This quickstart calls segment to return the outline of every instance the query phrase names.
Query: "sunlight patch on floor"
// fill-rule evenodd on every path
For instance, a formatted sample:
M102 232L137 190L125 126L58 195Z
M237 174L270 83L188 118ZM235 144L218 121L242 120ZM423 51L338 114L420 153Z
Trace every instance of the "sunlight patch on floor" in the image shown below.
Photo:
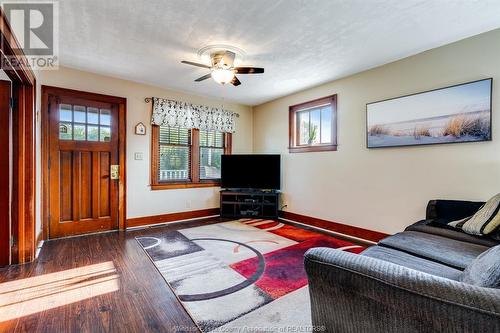
M0 284L0 322L6 321L36 313L80 301L100 295L112 292L119 290L119 276L115 267L112 261L75 268L29 278L11 281Z

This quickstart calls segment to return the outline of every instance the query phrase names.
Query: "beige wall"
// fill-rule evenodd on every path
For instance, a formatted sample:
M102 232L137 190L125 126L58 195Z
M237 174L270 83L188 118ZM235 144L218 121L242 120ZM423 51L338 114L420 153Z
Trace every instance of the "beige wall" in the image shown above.
M146 104L143 98L154 96L181 100L201 104L217 106L221 106L221 101L160 88L67 68L61 68L56 71L39 71L38 80L40 84L124 97L127 99L127 212L128 218L218 207L218 188L167 190L152 191L149 186L150 180L150 164L151 128L150 124L151 103ZM236 121L236 132L233 137L233 151L237 153L247 153L252 152L252 111L251 107L224 102L224 107L240 114ZM134 135L134 127L139 121L147 125L147 136ZM134 160L134 152L141 152L145 155L142 161ZM39 145L37 151L40 152Z
M400 231L413 221L422 218L427 200L433 198L448 198L484 200L500 190L500 126L496 111L500 108L500 93L496 83L500 76L500 30L496 30L371 70L291 95L256 107L252 108L227 102L224 106L241 114L237 121L237 132L234 136L234 152L241 153L257 152L281 153L283 162L283 204L289 205L285 210L384 232ZM487 77L494 77L493 114L493 142L367 150L365 140L365 103ZM135 136L132 129L139 121L148 124L152 105L144 103L144 97L155 96L184 100L199 104L220 105L221 101L62 67L59 71L43 71L36 73L40 84L127 97L127 218L217 207L218 203L217 188L151 191L149 185L150 125L146 136ZM334 93L338 94L338 134L339 150L335 152L288 154L288 106ZM133 157L134 152L144 152L144 159L136 162Z
M414 221L423 218L426 202L434 198L446 198L484 200L500 191L500 88L500 29L490 32L335 81L264 104L254 108L254 152L283 153L283 203L289 205L285 210L370 229L390 233L399 231ZM392 148L370 150L366 148L365 121L365 103L484 78L494 77L493 104L493 142ZM287 150L288 142L288 106L332 94L338 94L338 152L332 152L289 154Z

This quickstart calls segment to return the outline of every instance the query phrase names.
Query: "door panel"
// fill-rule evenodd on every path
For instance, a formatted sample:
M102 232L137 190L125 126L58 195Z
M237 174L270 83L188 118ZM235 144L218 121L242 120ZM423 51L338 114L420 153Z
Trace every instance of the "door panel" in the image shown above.
M49 237L53 238L90 232L110 230L118 227L118 180L110 180L110 169L112 164L119 164L118 147L118 105L59 95L49 97L50 122L49 173Z
M100 187L99 191L100 195L100 213L99 217L105 217L110 215L110 203L109 199L110 187L110 166L111 168L110 155L106 152L101 152L100 155Z
M81 169L80 179L81 183L80 192L80 219L88 219L93 217L92 212L92 177L93 169L92 156L92 152L88 151L81 151L80 154L80 161Z
M59 188L60 186L60 218L61 222L67 221L71 221L73 218L73 195L72 191L73 187L73 166L72 151L61 151L59 155L60 159L59 165L60 171Z

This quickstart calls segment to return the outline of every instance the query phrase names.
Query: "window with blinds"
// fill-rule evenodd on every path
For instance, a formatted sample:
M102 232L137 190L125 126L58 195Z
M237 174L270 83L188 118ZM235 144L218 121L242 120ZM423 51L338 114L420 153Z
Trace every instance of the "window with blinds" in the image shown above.
M221 179L221 157L224 153L225 146L224 133L220 132L200 130L199 133L199 176L200 180L213 179Z
M158 162L159 166L158 171L158 178L159 182L184 181L190 181L191 159L191 130L177 127L159 126L158 150Z
M151 174L151 188L154 190L216 186L220 185L221 171L221 158L223 154L231 154L232 140L232 134L221 132L152 125Z

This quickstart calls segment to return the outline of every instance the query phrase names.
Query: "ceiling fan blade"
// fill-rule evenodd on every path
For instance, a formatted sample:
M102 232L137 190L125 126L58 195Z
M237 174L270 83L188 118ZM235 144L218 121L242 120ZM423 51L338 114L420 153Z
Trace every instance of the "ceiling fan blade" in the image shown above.
M190 65L198 67L210 69L211 67L207 65L193 62L187 61L181 61L181 63Z
M235 75L234 77L230 83L235 86L239 86L241 83L237 77Z
M195 82L199 82L207 79L211 77L211 74L207 74L195 80Z
M259 74L264 73L264 68L250 67L235 67L234 70L239 74Z

